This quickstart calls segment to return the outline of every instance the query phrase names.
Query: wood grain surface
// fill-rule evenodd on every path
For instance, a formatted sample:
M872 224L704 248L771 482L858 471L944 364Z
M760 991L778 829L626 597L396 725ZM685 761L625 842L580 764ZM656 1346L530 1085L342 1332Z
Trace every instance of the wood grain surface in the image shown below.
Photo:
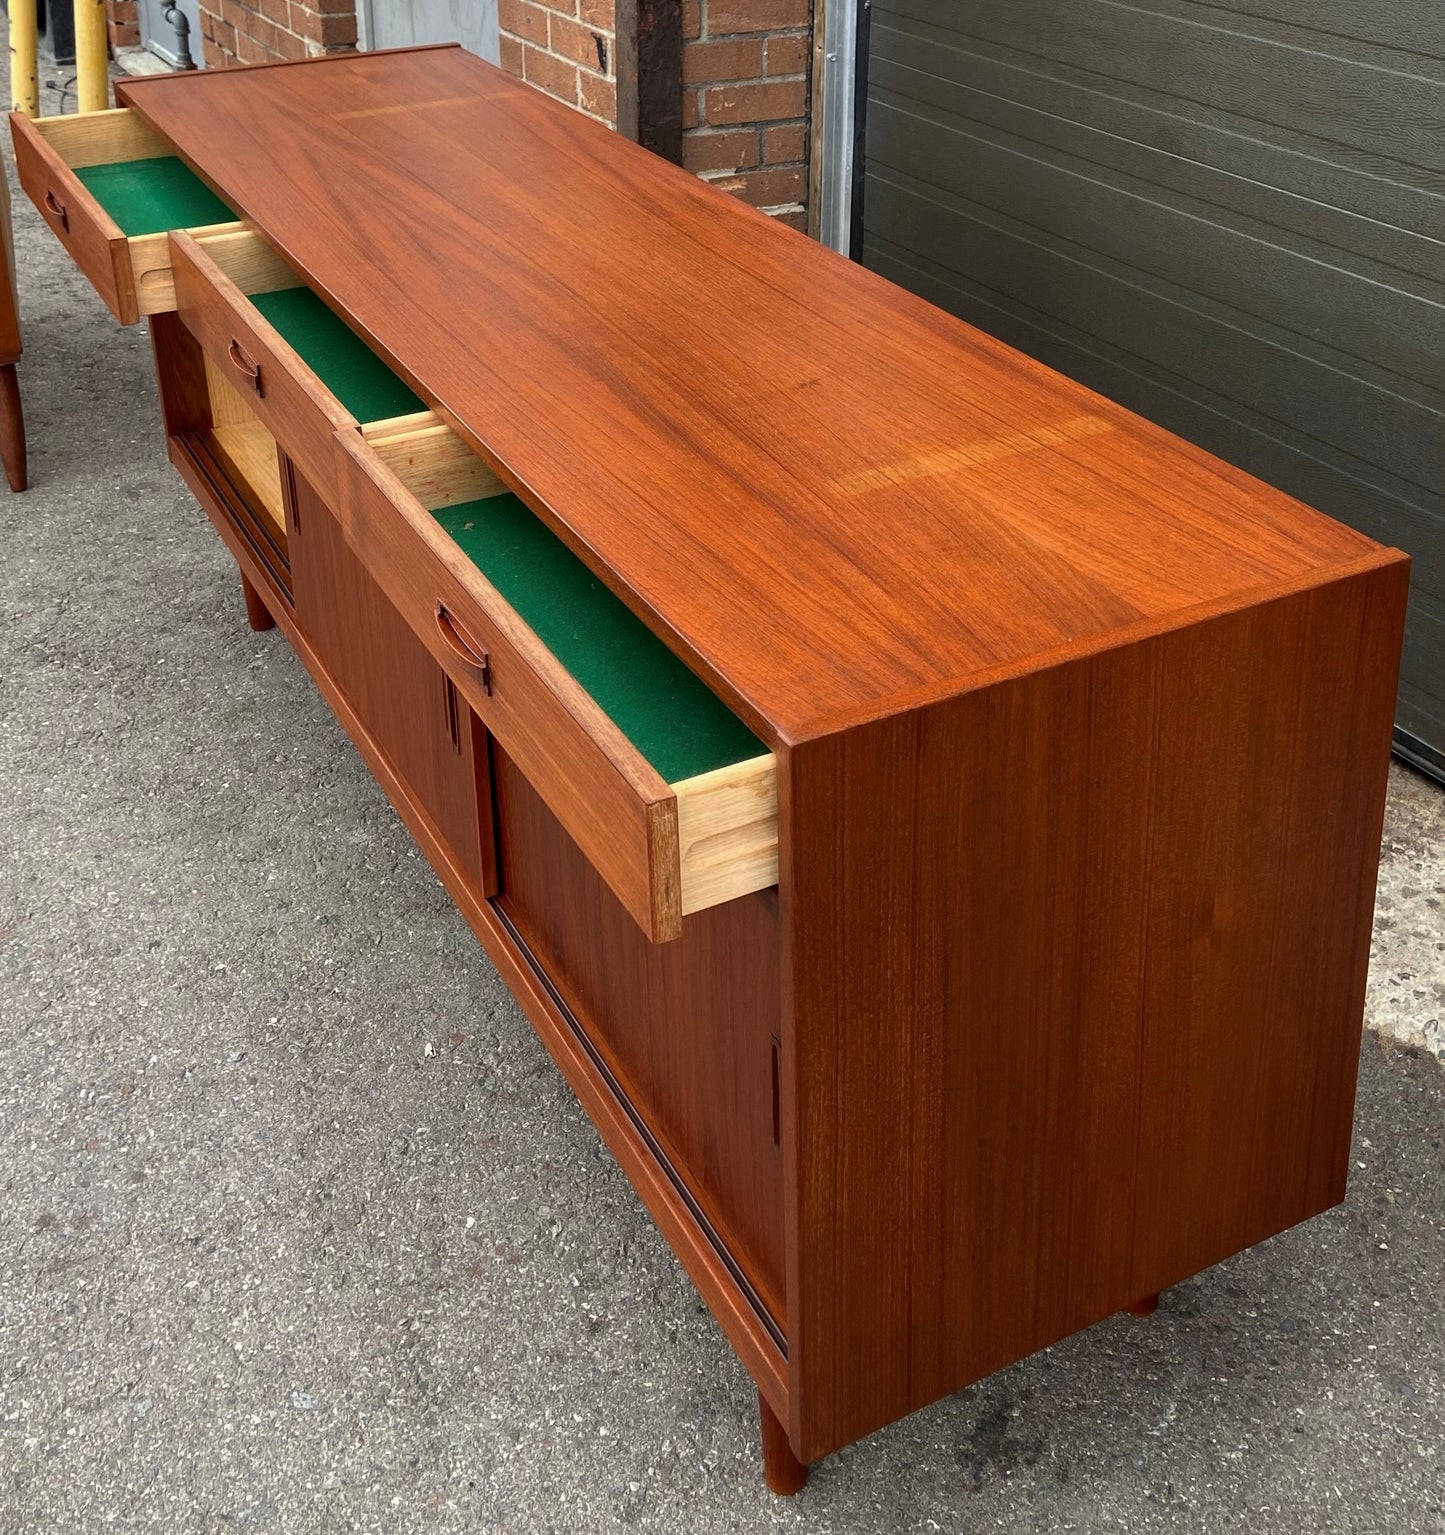
M3 251L5 271L0 272L0 456L11 491L24 491L28 484L26 439L19 386L15 364L22 351L15 266L9 185L6 179L0 187L0 247Z
M248 407L293 458L307 478L335 504L335 433L358 424L272 325L265 320L219 263L223 252L239 249L247 258L255 242L250 236L222 237L205 245L182 232L171 235L172 269L180 321L198 341L212 363L243 396ZM268 279L273 286L290 278L279 266Z
M13 224L9 183L7 178L0 187L0 242L3 246L4 258L4 270L0 274L0 359L12 364L21 355L22 343L19 322L18 288L14 255Z
M342 428L315 497L294 495L296 608L194 451L206 374L181 317L224 346L192 241L176 240L181 316L158 316L156 344L173 457L392 795L760 1385L773 1484L794 1487L807 1462L1326 1207L1342 1195L1408 564L731 202L458 51L440 50L128 84L120 88L464 439L757 728L776 755L779 886L684 918L676 887L677 805L575 684L476 584L476 571L397 476L416 464L448 484L454 454ZM450 829L422 806L432 759L409 763L382 738L416 730L363 629L411 625L412 679L442 669L496 738L438 790ZM480 636L495 666L459 664L439 618ZM475 789L480 858L459 857ZM385 696L342 676L359 657ZM318 454L327 401L309 399Z
M128 244L117 224L89 195L76 175L34 121L17 112L10 114L18 180L54 234L121 324L134 324L139 317Z
M341 432L335 440L338 515L349 543L389 600L429 649L485 724L520 765L644 931L659 943L679 936L682 920L676 795L447 536L357 432ZM461 648L446 633L466 635Z
M791 1443L808 1461L1339 1201L1344 1185L1408 565L1376 561L1337 581L797 748L782 771L784 1012L791 1020L782 1096L788 1167Z
M778 909L775 891L751 895L688 918L677 942L651 944L514 764L494 749L501 903L590 1037L699 1206L700 1211L780 1334L786 1331L781 1148L774 1136L773 1047L780 1026Z
M490 838L483 842L484 865L481 889L469 860L458 861L455 841L440 836L437 822L353 707L331 670L332 658L320 655L270 570L258 560L226 500L197 465L187 435L169 439L170 454L248 582L257 589L301 661L444 884L642 1200L776 1415L787 1416L786 1362L779 1345L711 1239L703 1232L691 1204L661 1166L641 1125L622 1102L578 1034L547 978L538 970L494 902L481 898L497 886ZM200 365L175 344L180 323L172 315L159 317L165 338L157 350L158 365L179 374L174 419L194 424L197 417L193 392ZM490 806L486 744L473 737L478 786L484 805Z
M289 606L292 592L291 568L284 514L280 504L280 468L276 445L220 371L207 359L195 337L172 311L151 317L150 329L169 456L215 521L219 507L230 526L243 540ZM246 424L263 439L251 443L240 464L226 446L227 429ZM258 474L257 466L269 443L270 473Z
M1094 648L1357 559L1373 545L758 214L457 49L418 53L347 56L307 67L126 82L117 91L220 190L658 633L674 644L768 742L804 739L1078 649Z
M292 574L297 619L368 733L429 819L456 867L468 874L479 894L490 895L492 825L485 744L477 751L472 711L346 543L333 512L288 461L286 479L287 516L293 530Z

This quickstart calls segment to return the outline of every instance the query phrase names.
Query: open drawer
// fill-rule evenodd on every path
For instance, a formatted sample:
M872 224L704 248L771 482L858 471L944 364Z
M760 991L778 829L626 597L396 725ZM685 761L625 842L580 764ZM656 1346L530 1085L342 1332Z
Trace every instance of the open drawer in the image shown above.
M17 168L22 187L117 319L129 325L144 315L172 311L176 306L167 236L171 229L240 229L233 212L175 154L174 149L128 108L33 120L14 112L10 114Z
M222 374L305 477L328 503L335 503L335 434L340 430L424 413L423 403L255 232L245 231L206 234L174 233L170 241L179 320L199 343L211 366Z
M348 539L375 579L628 911L655 942L679 936L684 915L775 884L779 874L775 759L749 730L444 424L407 428L388 425L337 435L339 510Z

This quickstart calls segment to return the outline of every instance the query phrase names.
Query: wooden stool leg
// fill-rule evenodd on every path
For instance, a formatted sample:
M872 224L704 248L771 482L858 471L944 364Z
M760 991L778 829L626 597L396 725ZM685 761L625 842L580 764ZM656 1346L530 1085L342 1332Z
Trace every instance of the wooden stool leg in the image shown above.
M1157 1311L1160 1299L1159 1293L1155 1292L1138 1300L1126 1308L1128 1314L1138 1317L1147 1317L1152 1315Z
M808 1467L794 1456L784 1427L760 1393L759 1401L765 1482L770 1491L781 1496L791 1496L800 1491L807 1481Z
M248 621L252 630L260 632L274 627L274 619L260 594L243 573L242 581Z
M10 488L17 492L24 491L28 485L25 430L15 363L0 365L0 456Z

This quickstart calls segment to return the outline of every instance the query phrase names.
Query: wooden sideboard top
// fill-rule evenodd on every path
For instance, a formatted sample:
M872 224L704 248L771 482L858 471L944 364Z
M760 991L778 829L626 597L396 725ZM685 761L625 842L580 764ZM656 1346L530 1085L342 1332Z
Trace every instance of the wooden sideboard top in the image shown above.
M516 488L603 578L766 736L791 742L1317 581L1332 571L1399 558L713 189L455 47L126 81L117 94L162 133Z

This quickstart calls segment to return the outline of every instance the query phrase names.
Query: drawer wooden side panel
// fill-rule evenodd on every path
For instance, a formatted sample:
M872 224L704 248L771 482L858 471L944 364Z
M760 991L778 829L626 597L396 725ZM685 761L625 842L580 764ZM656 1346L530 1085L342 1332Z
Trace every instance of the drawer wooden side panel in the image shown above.
M139 316L128 243L121 230L88 193L79 179L32 122L21 113L10 114L18 175L21 185L64 248L121 324L137 323Z
M634 919L654 942L678 937L682 924L677 806L674 793L451 542L395 475L379 461L354 430L336 435L338 506L347 538L379 584ZM457 641L486 656L486 671L468 659Z
M335 500L335 436L338 430L355 427L357 423L291 347L195 240L182 231L169 236L178 309L181 320L312 484L330 502Z

